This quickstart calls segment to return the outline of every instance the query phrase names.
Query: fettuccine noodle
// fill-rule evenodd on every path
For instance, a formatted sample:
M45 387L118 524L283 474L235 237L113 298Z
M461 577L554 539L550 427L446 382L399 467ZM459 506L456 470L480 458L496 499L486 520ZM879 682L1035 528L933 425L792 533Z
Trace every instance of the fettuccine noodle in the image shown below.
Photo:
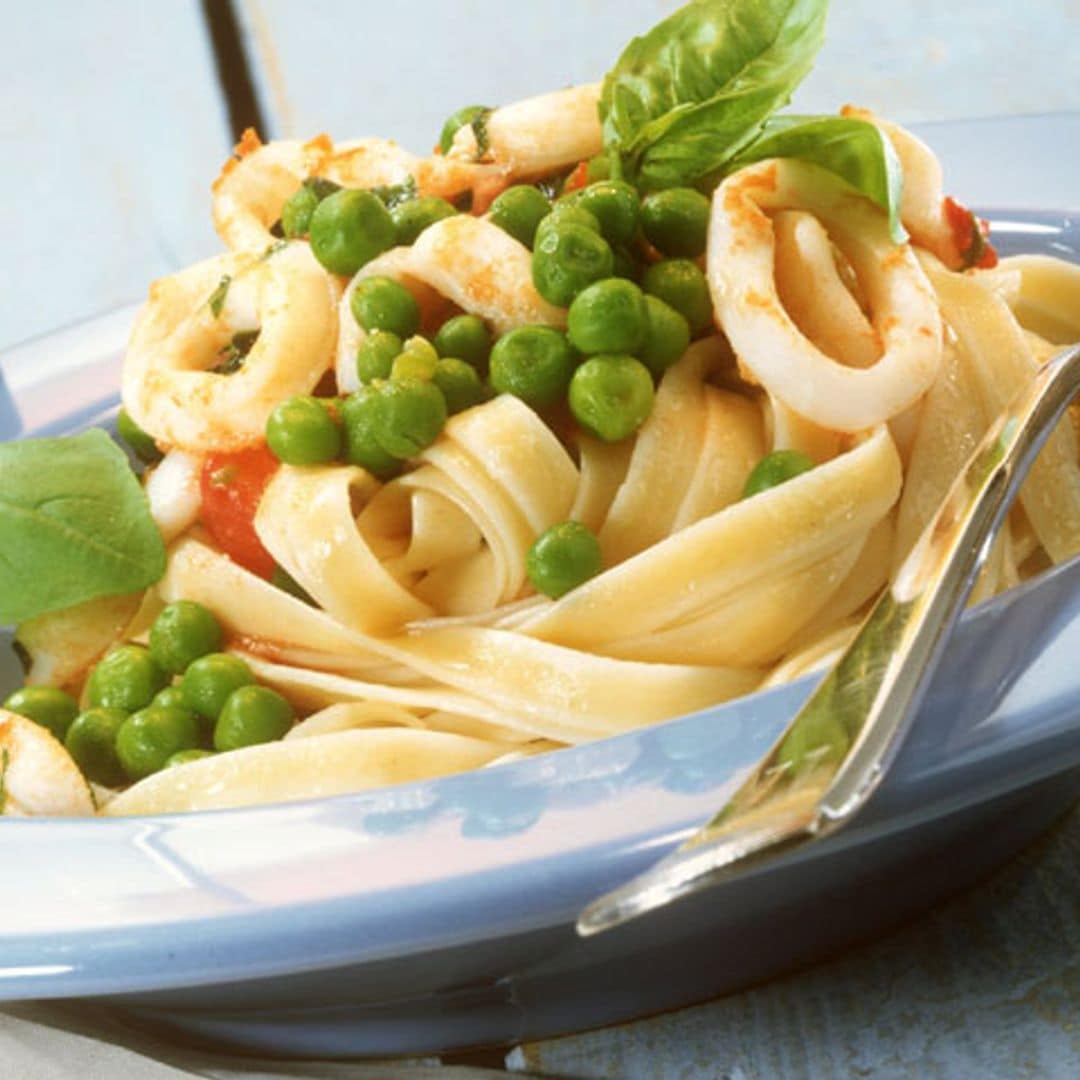
M506 393L463 410L391 480L356 464L280 465L267 482L252 516L257 542L297 587L295 596L229 556L200 521L199 477L213 456L259 445L274 405L293 394L346 395L360 388L355 354L367 335L353 315L353 293L366 279L388 277L406 287L425 312L476 314L497 337L521 326L566 327L568 314L534 288L530 250L485 214L491 196L511 183L559 175L601 150L596 86L568 89L491 112L483 129L462 125L447 153L421 159L384 140L243 143L214 186L214 222L230 252L156 283L135 327L122 378L125 408L167 455L146 482L152 510L170 547L167 573L146 598L124 597L68 616L79 660L63 664L48 622L23 634L36 644L34 680L76 688L109 641L140 639L162 604L186 598L208 606L225 629L228 649L292 703L302 719L286 738L159 771L108 801L108 814L189 810L331 794L451 773L627 731L711 706L804 673L834 657L912 545L991 420L1062 341L1080 337L1080 270L1041 256L1007 258L991 269L966 269L943 199L941 170L929 149L900 127L854 109L891 139L905 175L901 217L911 243L893 242L886 213L825 169L799 160L766 159L736 171L713 189L704 262L716 320L658 380L651 413L633 436L611 443ZM421 196L473 197L472 212L449 216L371 260L350 280L326 271L302 239L282 241L275 231L286 199L313 176L354 188L408 184ZM975 596L986 597L1080 551L1080 462L1074 425L1066 420L1046 445L991 556ZM525 570L532 543L547 529L573 519L597 535L604 569L557 600L536 593ZM753 467L774 450L801 450L816 467L748 499L742 493ZM258 334L233 371L211 366L236 334Z

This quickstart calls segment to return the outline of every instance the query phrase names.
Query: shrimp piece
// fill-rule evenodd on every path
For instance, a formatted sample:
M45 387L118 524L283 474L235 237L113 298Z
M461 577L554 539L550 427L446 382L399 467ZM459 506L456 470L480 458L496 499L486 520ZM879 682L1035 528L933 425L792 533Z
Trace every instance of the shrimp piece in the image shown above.
M91 816L96 812L91 790L85 778L62 744L45 728L19 715L0 709L0 816Z
M514 180L540 176L576 164L601 152L602 140L598 109L601 85L594 83L553 92L524 100L493 110L486 120L486 148L479 147L474 129L467 124L457 132L448 156L455 159L489 162L499 166Z
M366 264L347 287L339 309L339 333L336 372L340 392L356 389L358 384L355 368L356 350L366 335L357 325L350 308L351 295L358 282L369 276L384 275L403 283L424 303L424 290L432 290L489 323L500 336L516 326L539 324L564 328L567 312L551 305L538 294L532 282L530 251L491 221L462 214L441 220L424 230L411 248L397 247Z
M282 398L311 392L332 362L336 339L335 308L339 295L337 284L318 264L305 244L291 243L267 257L235 252L208 260L152 284L149 299L137 317L123 368L122 397L130 416L162 446L196 453L236 450L261 441L269 413ZM228 347L236 332L258 329L258 335L246 356L233 358L235 369L229 373Z
M770 160L739 170L720 185L714 195L709 227L707 273L718 322L739 358L766 390L792 411L822 427L841 432L859 432L903 412L927 390L939 371L942 359L942 324L935 293L909 246L892 244L885 215L867 199L852 194L845 184L817 166L794 160ZM848 367L836 362L802 333L782 303L776 287L776 244L773 224L765 210L806 209L825 224L831 238L850 263L871 306L871 325L882 346L881 357L868 368Z

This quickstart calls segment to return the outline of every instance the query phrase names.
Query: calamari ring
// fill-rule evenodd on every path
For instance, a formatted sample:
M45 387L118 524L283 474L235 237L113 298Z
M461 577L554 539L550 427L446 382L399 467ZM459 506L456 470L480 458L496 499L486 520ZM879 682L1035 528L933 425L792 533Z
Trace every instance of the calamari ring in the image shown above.
M379 138L355 139L335 145L327 135L320 135L305 143L285 139L262 145L253 131L248 130L213 185L213 222L220 237L230 249L261 252L278 240L270 229L280 218L283 205L307 177L322 176L348 188L366 188L399 184L413 176L419 193L452 199L494 176L500 179L503 171L493 166L443 158L420 159L390 140Z
M270 411L282 398L311 392L332 361L336 336L335 309L338 293L336 284L316 262L306 245L292 244L265 259L245 252L217 256L152 284L148 300L137 317L125 360L122 378L122 401L133 419L161 445L197 452L238 449L261 440ZM236 331L257 329L260 334L238 370L228 375L210 371ZM210 303L220 289L223 293L221 305Z
M900 161L903 180L900 215L902 223L910 234L914 243L934 253L951 269L962 269L965 264L965 253L958 244L956 232L948 214L941 166L932 150L916 136L899 125L881 118L869 110L848 105L841 110L842 116L860 119L873 124L888 138Z
M336 369L339 391L355 390L359 384L355 369L356 350L366 335L351 313L351 294L360 280L380 274L395 279L413 291L423 307L426 293L432 291L485 320L499 336L518 326L539 324L564 328L567 314L539 296L532 282L531 254L527 248L489 220L462 214L439 221L424 230L411 248L395 248L366 264L349 284L339 307L339 331Z
M468 124L458 130L448 156L453 159L490 162L499 166L512 178L536 177L578 163L600 153L603 148L598 109L601 85L595 83L565 89L527 99L496 109L488 116L485 127L486 147L482 154L473 130Z
M797 160L767 160L739 171L722 183L714 194L709 229L707 265L709 283L718 321L740 359L767 390L792 410L824 427L849 432L864 430L902 412L927 390L941 366L942 328L935 294L909 247L892 244L885 214L825 170ZM849 368L835 362L805 337L782 305L775 283L775 242L773 226L765 210L807 209L826 225L834 242L852 264L872 310L871 322L883 345L882 357L870 368Z

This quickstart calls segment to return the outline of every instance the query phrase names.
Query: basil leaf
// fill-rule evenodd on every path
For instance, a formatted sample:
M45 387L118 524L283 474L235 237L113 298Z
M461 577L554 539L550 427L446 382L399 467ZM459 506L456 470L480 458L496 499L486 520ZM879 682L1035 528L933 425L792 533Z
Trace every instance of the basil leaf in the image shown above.
M605 147L620 154L626 175L651 188L689 184L722 166L755 136L766 119L789 100L792 91L808 72L823 42L827 0L695 0L629 44L604 82L599 106Z
M122 451L99 429L79 435L0 444L0 623L17 622L97 597L132 592L156 582L165 571L165 550L159 531L150 515L146 498Z
M788 115L769 119L760 137L747 146L723 171L728 173L751 163L769 158L795 158L813 163L839 176L861 194L870 198L888 214L891 237L897 243L903 243L909 237L900 222L900 208L902 189L902 170L896 154L890 142L877 127L866 121L846 117Z

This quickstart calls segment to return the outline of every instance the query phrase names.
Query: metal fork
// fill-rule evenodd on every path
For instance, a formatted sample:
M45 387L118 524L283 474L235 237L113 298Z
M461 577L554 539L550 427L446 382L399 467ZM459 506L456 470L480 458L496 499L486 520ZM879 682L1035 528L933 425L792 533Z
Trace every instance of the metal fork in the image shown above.
M885 593L870 612L854 640L726 805L678 849L637 877L591 902L580 914L576 928L582 937L605 931L687 895L740 875L747 867L775 859L840 829L862 809L894 760L920 699L1007 512L1038 452L1080 388L1080 344L1058 353L994 422Z

